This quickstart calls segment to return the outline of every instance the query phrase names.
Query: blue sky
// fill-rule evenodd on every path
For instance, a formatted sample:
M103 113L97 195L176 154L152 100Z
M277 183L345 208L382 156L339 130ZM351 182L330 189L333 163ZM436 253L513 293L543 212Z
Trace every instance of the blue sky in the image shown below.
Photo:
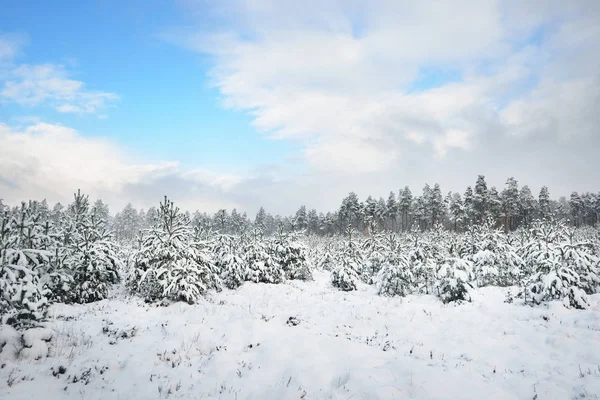
M67 201L77 187L120 208L128 201L147 208L169 193L183 208L212 210L235 207L252 213L262 205L277 213L292 213L301 203L325 211L336 207L348 191L379 197L408 184L418 193L425 183L441 183L443 191L461 191L481 174L501 190L510 175L535 190L546 184L556 196L594 189L598 161L592 149L597 147L600 57L592 50L600 47L600 3L594 0L570 3L530 0L478 0L403 2L375 1L371 2L266 0L82 1L0 1L0 196L11 202L32 198Z
M207 57L189 52L158 39L161 30L181 23L184 10L169 2L73 1L56 3L43 1L4 2L0 16L0 26L3 32L21 33L27 37L28 42L17 59L19 63L35 64L54 63L63 64L71 73L71 78L85 82L86 88L114 93L120 98L98 114L65 114L43 107L25 107L13 104L4 104L0 110L0 120L19 122L20 117L36 115L44 120L64 124L88 135L107 137L129 148L142 158L152 160L176 160L191 167L198 165L215 169L244 170L266 160L274 162L285 158L294 148L290 142L270 140L256 133L251 124L252 119L244 112L229 110L222 106L218 90L211 86L207 78L208 62Z

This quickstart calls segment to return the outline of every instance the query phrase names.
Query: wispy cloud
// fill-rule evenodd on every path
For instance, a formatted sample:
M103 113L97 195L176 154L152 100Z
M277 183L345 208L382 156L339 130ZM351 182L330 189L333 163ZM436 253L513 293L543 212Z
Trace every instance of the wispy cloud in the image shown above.
M0 63L4 60L11 59L19 54L24 45L28 44L28 39L26 35L20 34L0 34Z
M19 35L5 35L0 37L0 101L12 102L29 107L41 106L50 107L61 113L96 113L111 105L119 98L116 94L108 92L88 90L84 82L70 78L70 71L63 65L57 64L18 64L14 61L22 51L22 47L27 43L26 37Z
M0 97L7 101L12 101L25 106L49 106L62 113L96 113L118 99L117 95L113 93L87 90L83 82L69 78L69 73L62 65L44 64L42 65L21 65L10 70L2 88L0 92Z

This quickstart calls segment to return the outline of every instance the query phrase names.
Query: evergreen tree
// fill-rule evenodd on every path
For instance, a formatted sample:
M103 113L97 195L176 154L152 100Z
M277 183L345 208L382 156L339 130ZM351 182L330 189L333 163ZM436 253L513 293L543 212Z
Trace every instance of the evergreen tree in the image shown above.
M106 223L96 213L97 209L90 209L88 196L83 196L79 190L74 196L74 202L69 207L69 218L67 232L69 238L65 240L66 245L59 254L65 267L69 270L73 278L72 294L74 302L87 303L107 298L109 285L119 282L119 270L123 265L117 255L116 247L112 241L110 234L105 227Z
M476 183L473 198L473 207L477 217L480 224L483 223L485 217L487 212L488 202L488 192L487 185L485 181L485 177L483 175L479 175Z
M333 286L343 291L352 291L357 289L360 278L361 271L365 270L365 263L359 248L357 244L350 239L344 246L339 258L339 265L333 271L331 275L331 281Z
M388 235L386 242L386 249L383 264L377 275L377 291L379 295L394 296L404 296L410 293L414 278L412 272L408 258L402 254L398 240L394 235Z
M540 191L538 199L538 204L539 208L540 216L543 219L549 218L551 215L551 208L550 197L548 189L546 186L543 186Z
M488 205L488 213L492 220L494 225L496 225L500 219L502 214L502 199L495 186L490 188L488 200L489 204Z
M305 230L308 226L308 219L306 207L307 206L303 205L297 210L295 217L295 223L296 229L301 230Z
M518 184L516 180L512 177L507 180L505 189L502 193L502 205L504 220L505 229L508 231L512 231L515 227L515 223L514 220L519 213L519 193Z
M312 234L318 234L320 231L320 219L315 209L311 209L307 214L308 232Z
M399 206L396 200L394 192L390 191L387 202L386 206L387 210L386 218L388 219L389 223L389 229L394 232L398 231L397 230L397 217L399 210Z
M142 238L141 248L133 256L133 269L128 278L128 286L135 292L152 301L164 298L176 301L196 302L205 293L211 289L219 289L220 281L207 244L200 240L195 240L193 232L180 210L165 196L164 202L160 203L155 224L151 229L145 232Z
M572 217L573 224L577 227L581 219L581 216L584 209L584 203L583 201L577 192L572 192L569 203L570 212Z
M410 189L407 185L404 190L400 190L398 204L399 202L399 209L401 216L401 226L403 232L410 227L410 213L413 202L413 197Z
M521 221L524 226L529 226L533 219L536 207L536 201L529 187L526 185L521 188L519 196L520 216Z
M263 207L260 207L260 208L255 218L254 225L254 226L264 230L266 227L265 222L266 224L266 213Z
M230 289L235 289L242 285L248 273L247 265L240 251L240 244L233 236L227 235L219 235L214 242L211 253L215 254L215 264L220 274L221 279L224 285Z
M97 217L103 221L109 221L110 216L109 207L101 200L99 199L94 203L93 208L95 209L95 213Z
M471 261L459 258L446 258L437 271L438 280L436 287L438 297L445 303L467 301L471 301L471 297L470 292L473 287L471 283L473 276L473 266Z
M531 229L532 241L524 247L523 252L527 269L533 272L531 276L525 280L522 296L526 303L537 304L552 300L561 300L565 306L580 309L589 308L589 301L586 295L597 292L599 278L597 257L590 253L590 247L583 243L573 242L573 234L569 238L563 225L550 222L536 222Z
M474 203L474 195L471 186L468 186L463 196L463 200L465 212L466 217L469 224L474 223L476 214Z
M466 219L466 215L462 199L460 193L455 193L450 196L448 208L449 208L450 221L452 222L455 233L461 228L464 223Z
M7 324L19 327L25 327L30 326L45 318L47 310L47 300L42 291L38 276L52 254L40 249L42 242L40 235L41 228L39 220L41 215L23 202L20 211L12 215L6 210L0 214L0 324Z
M444 211L444 204L441 190L439 184L436 183L431 193L430 202L431 224L432 230L436 223L443 219Z
M285 273L278 261L271 252L267 242L262 240L262 234L255 232L252 239L244 246L244 259L248 267L246 280L257 283L265 283L276 284L285 281Z

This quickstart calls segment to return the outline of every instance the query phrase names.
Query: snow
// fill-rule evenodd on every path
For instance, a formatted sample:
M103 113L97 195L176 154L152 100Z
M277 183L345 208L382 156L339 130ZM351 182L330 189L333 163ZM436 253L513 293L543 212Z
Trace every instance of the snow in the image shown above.
M71 306L56 304L50 307L47 328L24 331L24 344L45 344L50 352L40 360L2 357L0 372L0 398L5 399L148 399L152 398L213 399L383 399L393 398L436 399L549 399L597 398L600 391L600 295L589 295L590 308L586 310L567 309L558 301L535 307L503 303L509 288L488 287L472 290L472 303L443 305L435 296L411 295L404 298L377 296L375 287L359 283L356 291L344 292L331 288L330 273L314 271L314 282L293 281L277 285L247 282L238 289L212 293L194 305L176 303L166 307L146 304L138 298L119 295L95 303ZM16 343L16 330L2 326L0 343Z

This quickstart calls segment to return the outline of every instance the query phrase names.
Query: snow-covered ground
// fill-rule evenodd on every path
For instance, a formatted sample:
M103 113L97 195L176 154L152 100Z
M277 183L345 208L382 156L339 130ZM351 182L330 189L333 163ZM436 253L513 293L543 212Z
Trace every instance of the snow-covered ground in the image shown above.
M364 285L357 292L344 293L331 288L328 273L318 271L313 282L291 282L279 285L245 283L240 289L215 294L193 306L179 303L164 307L145 304L140 299L121 296L88 305L51 306L49 327L53 332L48 355L37 361L13 358L15 347L10 340L1 353L0 399L144 399L167 398L202 399L571 399L600 398L600 295L591 296L592 307L584 311L566 309L559 303L537 308L504 303L506 289L488 288L475 290L472 303L445 306L433 296L411 296L404 298L387 298L376 295L374 288ZM48 338L48 330L31 333L29 340Z

